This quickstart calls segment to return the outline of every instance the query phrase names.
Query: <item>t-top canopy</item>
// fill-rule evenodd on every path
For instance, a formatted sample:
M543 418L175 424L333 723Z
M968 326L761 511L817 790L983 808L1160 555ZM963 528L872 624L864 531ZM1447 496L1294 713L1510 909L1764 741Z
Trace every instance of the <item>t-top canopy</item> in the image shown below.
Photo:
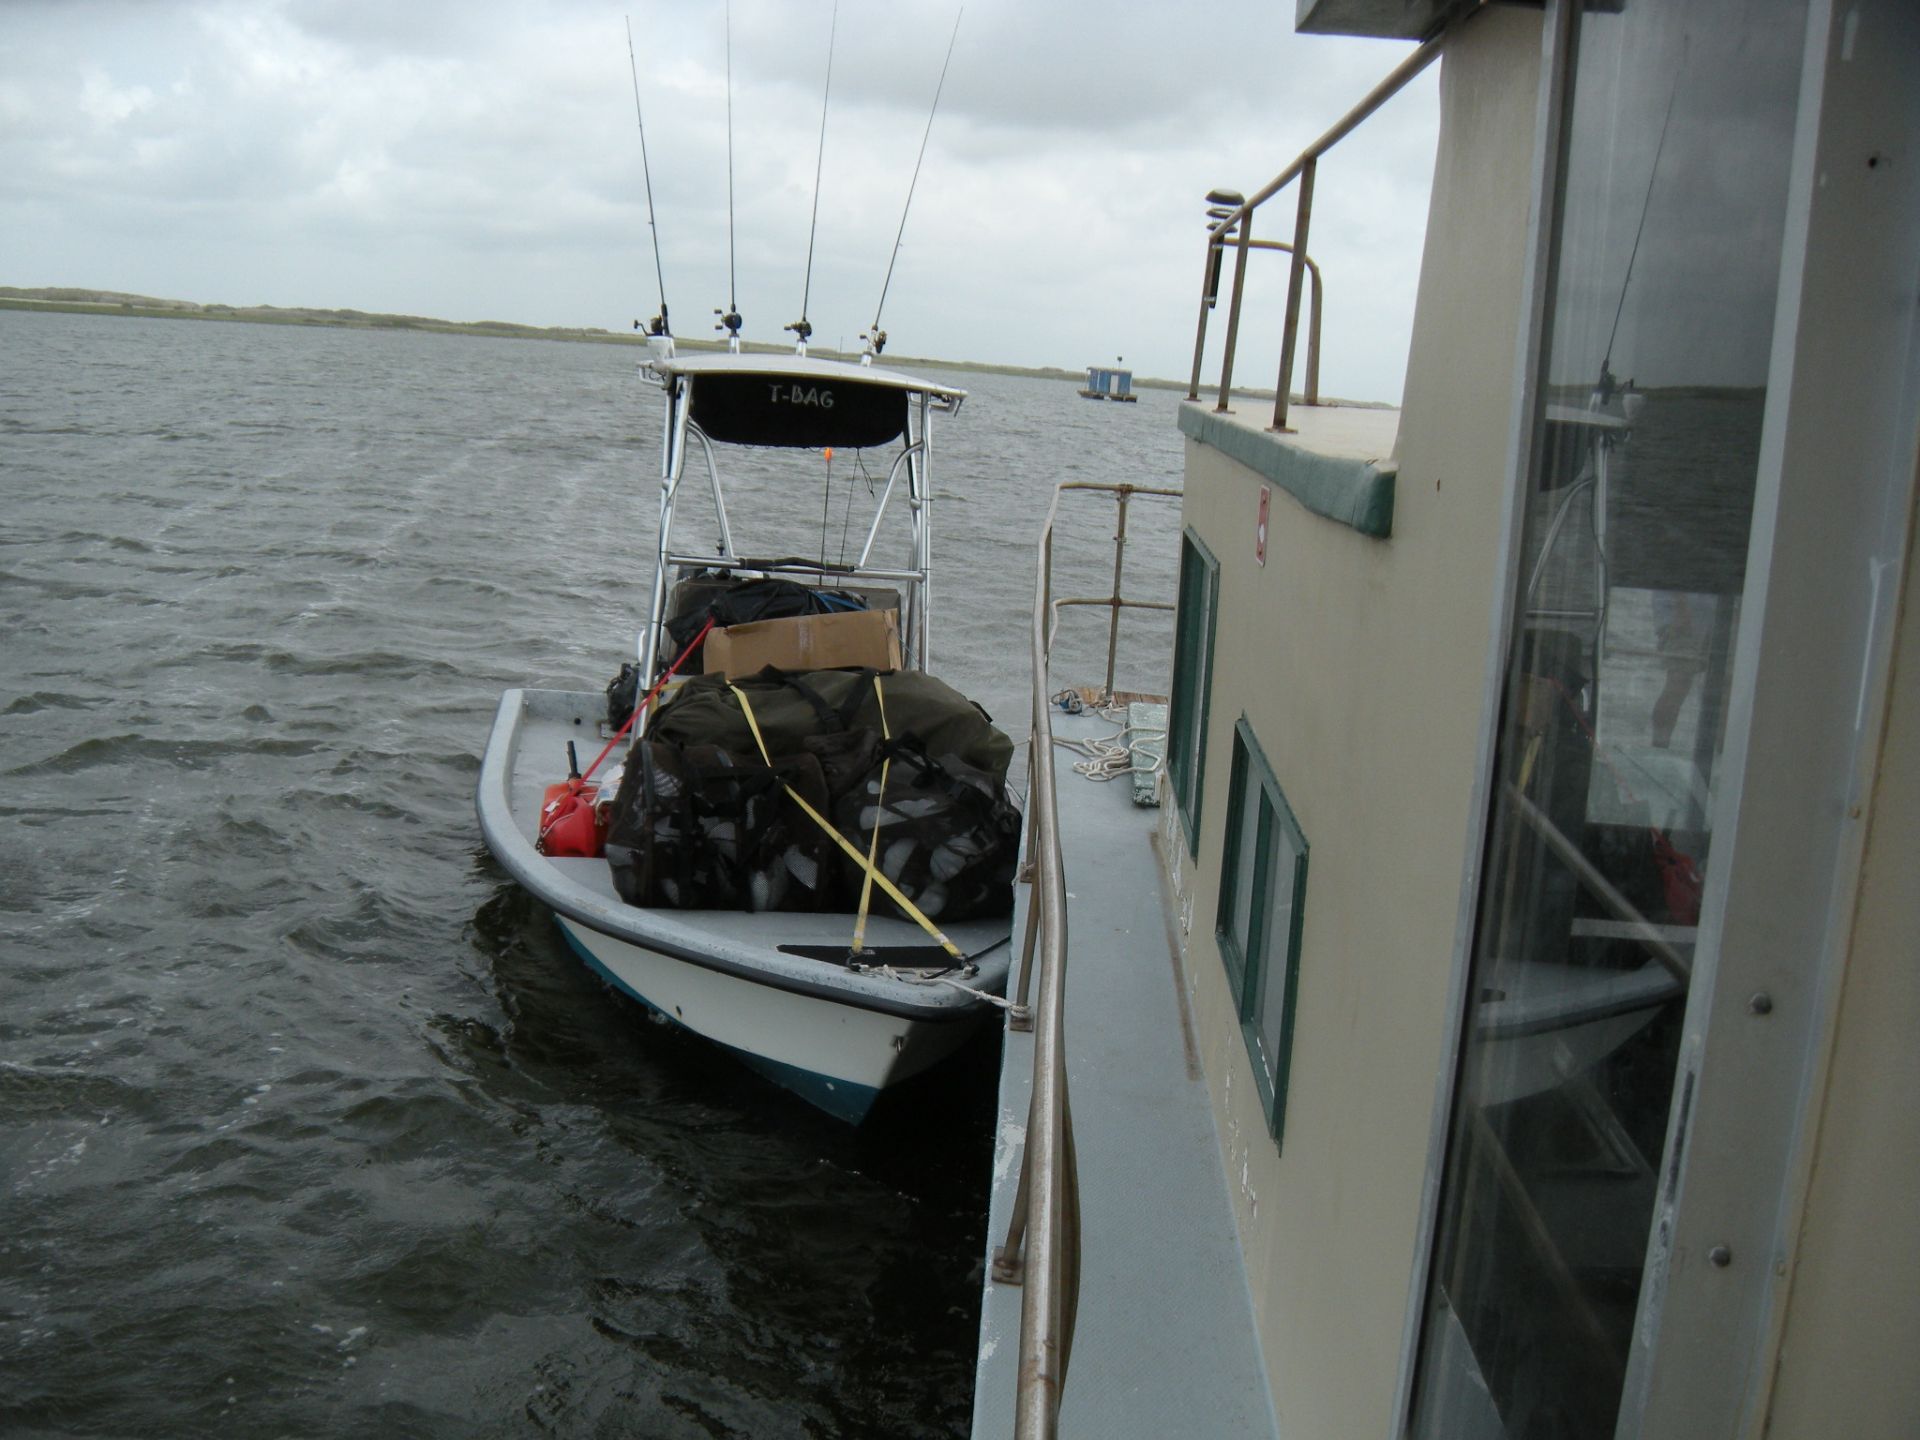
M672 379L690 382L692 418L708 438L721 443L792 448L873 447L894 443L907 429L909 398L917 393L956 404L967 392L895 370L793 355L728 354L675 357L653 362L652 369Z

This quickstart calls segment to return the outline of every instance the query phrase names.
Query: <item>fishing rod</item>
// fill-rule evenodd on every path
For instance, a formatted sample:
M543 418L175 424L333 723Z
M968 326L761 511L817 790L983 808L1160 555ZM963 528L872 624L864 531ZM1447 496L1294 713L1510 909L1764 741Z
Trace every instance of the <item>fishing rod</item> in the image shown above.
M661 309L649 326L648 333L653 336L670 336L667 301L664 292L664 280L646 144L640 94L630 20L630 15L626 19L630 66L642 152L649 216ZM641 321L636 320L633 327L640 328Z
M837 32L837 4L836 0L830 31L828 58L819 145L816 167L816 178L803 295L802 315L800 319L782 328L795 332L798 340L797 353L805 355L807 341L812 333L812 327L807 317L810 294L810 278L817 224L818 203L824 155L824 145L830 92L834 43Z
M1647 190L1625 273L1596 389L1602 404L1610 402L1617 383L1610 369L1611 356L1621 321L1634 267L1649 213L1661 159L1668 134L1679 85L1685 67L1683 54L1681 66L1676 72L1648 181Z
M731 95L731 30L729 1L726 7L726 84L727 106L728 205L729 303L726 311L714 310L721 322L714 328L728 333L728 349L737 354L740 347L740 332L743 322L738 310L735 262L734 187L734 158Z
M886 334L880 327L880 319L903 238L904 231L925 153L964 12L963 6L956 16L956 21L939 77L900 223L889 261L873 324L864 336L862 363L868 363L885 349Z

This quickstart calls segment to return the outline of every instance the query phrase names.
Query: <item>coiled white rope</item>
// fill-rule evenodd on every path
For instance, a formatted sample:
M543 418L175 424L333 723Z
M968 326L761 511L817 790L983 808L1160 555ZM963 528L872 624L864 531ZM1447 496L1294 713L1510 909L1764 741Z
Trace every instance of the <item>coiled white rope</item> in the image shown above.
M1165 728L1123 725L1120 730L1109 736L1074 739L1054 736L1054 745L1085 757L1071 765L1075 772L1093 780L1105 782L1133 775L1138 769L1152 775L1165 767ZM1144 756L1148 763L1144 766L1135 766L1135 754ZM1100 712L1110 719L1124 718Z
M1003 997L966 984L949 976L941 975L924 975L909 971L903 972L886 965L866 967L866 973L876 975L909 984L924 985L942 985L952 988L998 1008L1007 1009L1015 1008L1012 1002ZM969 965L964 973L977 974L977 967Z

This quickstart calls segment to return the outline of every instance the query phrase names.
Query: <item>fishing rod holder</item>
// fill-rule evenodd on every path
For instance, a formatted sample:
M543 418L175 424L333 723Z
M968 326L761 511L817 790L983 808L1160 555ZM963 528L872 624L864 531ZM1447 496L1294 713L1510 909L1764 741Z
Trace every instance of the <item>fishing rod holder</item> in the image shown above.
M648 360L640 367L643 375L650 375L656 382L665 384L665 377L657 369L658 364L675 358L675 348L672 336L663 332L649 332L645 338L648 351Z

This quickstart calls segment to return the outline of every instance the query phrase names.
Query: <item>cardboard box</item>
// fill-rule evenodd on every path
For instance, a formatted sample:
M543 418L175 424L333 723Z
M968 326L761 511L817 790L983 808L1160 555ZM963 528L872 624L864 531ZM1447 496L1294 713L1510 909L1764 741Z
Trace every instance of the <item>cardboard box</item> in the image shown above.
M703 668L706 673L722 673L732 678L754 674L769 664L790 672L860 666L896 671L902 664L898 612L892 609L841 612L755 621L710 631L704 646Z

